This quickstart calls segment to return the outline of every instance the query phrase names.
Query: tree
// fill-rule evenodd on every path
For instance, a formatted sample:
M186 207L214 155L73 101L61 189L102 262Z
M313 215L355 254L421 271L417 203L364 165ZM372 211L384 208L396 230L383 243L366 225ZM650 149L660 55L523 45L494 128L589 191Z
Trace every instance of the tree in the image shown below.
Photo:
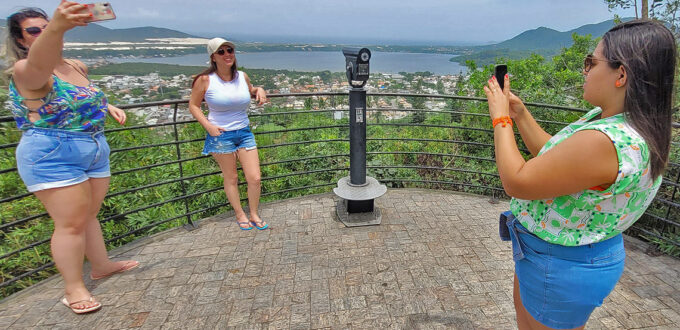
M636 18L648 18L648 0L641 0L642 4L641 16L638 16L638 0L603 0L607 4L610 11L618 7L622 9L629 9L632 5L634 8Z
M442 81L441 80L437 80L436 86L435 90L436 89L438 93L443 94L444 92L444 86Z
M644 19L651 18L663 21L669 24L671 29L677 37L679 31L678 26L680 23L678 15L680 8L680 0L651 0L651 7L649 4L650 0L641 0L640 12L638 13L638 0L604 0L610 11L616 8L627 9L634 7L635 13L635 17ZM617 15L616 19L619 19Z
M422 123L425 121L426 115L423 111L425 108L425 99L422 97L411 97L409 98L412 104L413 108L413 109L417 111L413 113L412 118L412 123Z

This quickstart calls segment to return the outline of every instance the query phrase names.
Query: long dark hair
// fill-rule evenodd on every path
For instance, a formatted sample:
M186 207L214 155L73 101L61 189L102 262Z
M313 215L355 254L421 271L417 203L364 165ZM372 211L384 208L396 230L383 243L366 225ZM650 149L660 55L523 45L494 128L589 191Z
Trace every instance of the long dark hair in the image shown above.
M634 20L615 26L602 37L603 47L603 55L610 61L609 65L613 68L617 68L622 64L627 74L626 90L624 102L624 115L626 120L644 139L649 147L651 176L655 179L662 174L668 162L671 138L672 114L672 108L674 96L674 81L676 70L677 47L672 33L661 23L650 20Z
M7 73L11 75L14 63L19 60L26 58L28 54L28 49L21 44L18 40L23 38L21 23L28 18L42 18L48 21L48 16L42 9L36 8L25 8L7 17L7 39L5 43L6 50L5 51L5 55L8 69Z
M210 66L206 69L200 73L195 76L194 77L192 83L192 88L197 80L202 76L211 74L212 73L217 71L217 67L216 62L212 59L212 55L211 54L210 62ZM237 62L235 56L234 58L234 62L231 68L232 78L233 79L235 79L237 75Z

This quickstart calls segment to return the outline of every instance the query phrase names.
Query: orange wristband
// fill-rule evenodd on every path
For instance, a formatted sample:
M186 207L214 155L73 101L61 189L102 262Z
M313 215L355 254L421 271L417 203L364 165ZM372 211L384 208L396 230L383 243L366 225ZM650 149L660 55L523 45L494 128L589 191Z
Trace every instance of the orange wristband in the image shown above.
M494 129L496 125L500 123L502 123L502 127L505 127L507 123L508 124L512 127L513 123L510 117L508 116L504 116L492 120L492 126Z

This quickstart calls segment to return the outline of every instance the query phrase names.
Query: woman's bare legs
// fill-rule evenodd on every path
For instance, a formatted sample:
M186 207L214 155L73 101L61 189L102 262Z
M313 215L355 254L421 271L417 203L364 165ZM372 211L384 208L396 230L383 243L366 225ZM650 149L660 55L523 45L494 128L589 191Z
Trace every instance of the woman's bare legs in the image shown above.
M237 222L241 228L248 229L246 228L251 228L249 221L241 205L238 187L238 176L236 162L236 153L231 153L227 154L223 153L211 153L217 162L222 172L224 180L224 190L228 200L234 211Z
M42 190L34 193L42 203L54 222L54 230L51 241L51 249L53 258L58 269L64 280L65 286L65 297L69 303L89 299L91 295L83 281L83 263L86 245L86 231L92 206L92 189L89 180L79 184L65 187ZM72 307L81 309L96 306L95 301L76 304Z
M88 213L88 223L86 229L86 241L85 254L92 267L91 274L95 277L116 272L124 267L128 263L133 261L129 260L114 262L109 259L100 224L97 218L100 209L109 187L110 178L92 178L88 180L91 186L91 193L92 200L91 207Z
M243 148L237 151L238 157L240 162L248 185L247 190L249 205L250 220L260 227L266 225L266 222L262 221L258 214L259 201L261 193L261 176L258 151L255 149L247 150Z

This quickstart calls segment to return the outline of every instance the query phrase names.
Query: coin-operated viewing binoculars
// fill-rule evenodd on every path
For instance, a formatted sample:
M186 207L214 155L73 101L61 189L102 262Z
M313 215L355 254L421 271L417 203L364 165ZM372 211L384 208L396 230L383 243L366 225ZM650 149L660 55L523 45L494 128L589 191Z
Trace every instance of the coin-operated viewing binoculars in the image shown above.
M359 88L365 85L369 77L369 63L371 56L370 50L366 48L347 48L342 49L344 55L346 60L346 73L349 83L352 87Z
M338 187L334 189L335 194L343 199L336 204L336 213L339 219L348 227L380 224L381 220L380 208L374 207L374 199L383 195L386 191L386 186L381 184L375 179L366 175L366 91L363 87L369 79L369 61L372 53L366 48L342 48L346 61L346 74L351 87L349 93L350 151L350 176L342 178L338 181Z

